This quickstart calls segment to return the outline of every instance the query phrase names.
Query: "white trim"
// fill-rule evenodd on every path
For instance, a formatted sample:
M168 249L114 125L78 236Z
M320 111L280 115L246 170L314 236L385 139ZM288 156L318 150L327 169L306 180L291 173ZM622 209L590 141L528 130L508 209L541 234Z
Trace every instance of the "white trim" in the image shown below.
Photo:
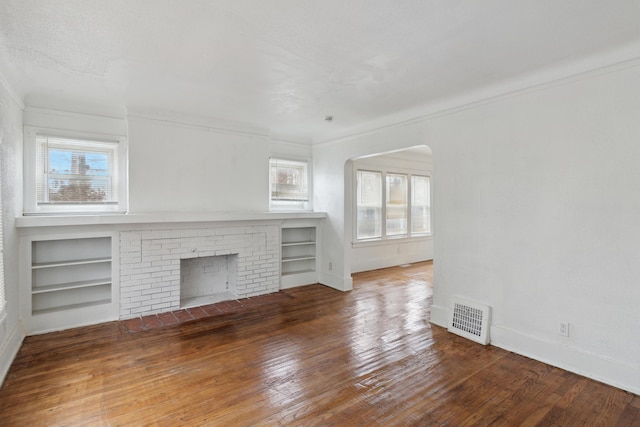
M269 133L266 129L254 127L246 124L216 119L208 117L192 116L178 113L156 112L157 113L139 111L135 110L130 110L127 116L127 120L133 120L157 122L167 125L178 127L215 132L232 133L262 137L269 137Z
M392 245L402 243L408 243L433 240L433 234L424 234L408 237L392 237L384 239L378 238L377 239L353 241L350 245L354 248L368 247L373 246L377 246Z
M24 216L16 218L16 228L25 228L69 226L92 225L118 225L151 224L191 223L198 222L202 223L215 222L268 221L279 221L287 219L323 219L328 215L324 212L250 212L184 213L174 212L139 214L128 214L120 215L116 214L96 215L89 214L83 215Z
M351 291L353 288L353 280L351 276L342 277L330 272L321 271L319 279L319 283L324 285L340 291Z
M120 121L124 121L124 118L115 114L106 114L88 113L84 112L80 113L71 111L63 110L55 110L43 107L31 106L25 106L25 112L28 113L41 114L46 115L50 115L60 117L75 118L79 117L103 119L115 119Z

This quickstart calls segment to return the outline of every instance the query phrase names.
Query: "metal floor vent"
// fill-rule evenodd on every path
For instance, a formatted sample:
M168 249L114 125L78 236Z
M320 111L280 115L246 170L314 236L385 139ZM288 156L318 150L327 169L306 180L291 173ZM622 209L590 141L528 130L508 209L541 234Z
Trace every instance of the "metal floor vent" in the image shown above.
M448 329L448 331L485 345L489 343L488 329L490 313L490 307L486 305L476 303L458 298L454 298L454 302Z

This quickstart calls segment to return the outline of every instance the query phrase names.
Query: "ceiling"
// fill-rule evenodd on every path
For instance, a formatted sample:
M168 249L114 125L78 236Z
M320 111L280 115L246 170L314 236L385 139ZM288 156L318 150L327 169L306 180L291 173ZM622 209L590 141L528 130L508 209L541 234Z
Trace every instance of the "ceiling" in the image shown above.
M330 133L343 131L398 113L550 67L640 43L640 0L401 0L109 0L0 0L0 72L27 105L50 99L120 107L141 112L171 112L236 122L266 130L276 137L296 141L318 141ZM332 123L324 122L327 115L333 115Z

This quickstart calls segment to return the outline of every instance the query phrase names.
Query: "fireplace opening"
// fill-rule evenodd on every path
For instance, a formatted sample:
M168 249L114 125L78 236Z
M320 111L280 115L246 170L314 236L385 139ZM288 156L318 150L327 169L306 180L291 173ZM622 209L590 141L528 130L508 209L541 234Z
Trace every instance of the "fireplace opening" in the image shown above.
M237 299L237 254L213 256L183 259L180 260L180 274L181 278L180 293L180 303L182 308L192 307L210 304L222 301Z

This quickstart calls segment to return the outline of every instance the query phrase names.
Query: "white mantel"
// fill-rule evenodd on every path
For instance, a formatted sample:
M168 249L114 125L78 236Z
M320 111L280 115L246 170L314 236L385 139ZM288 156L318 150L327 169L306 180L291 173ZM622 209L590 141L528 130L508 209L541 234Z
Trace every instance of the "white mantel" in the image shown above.
M322 219L326 217L326 212L236 212L192 213L169 212L165 213L108 214L96 215L73 215L21 216L16 218L16 228L52 227L77 226L94 226L111 225L115 226L172 224L205 223L219 223L243 221L279 221L297 219Z

